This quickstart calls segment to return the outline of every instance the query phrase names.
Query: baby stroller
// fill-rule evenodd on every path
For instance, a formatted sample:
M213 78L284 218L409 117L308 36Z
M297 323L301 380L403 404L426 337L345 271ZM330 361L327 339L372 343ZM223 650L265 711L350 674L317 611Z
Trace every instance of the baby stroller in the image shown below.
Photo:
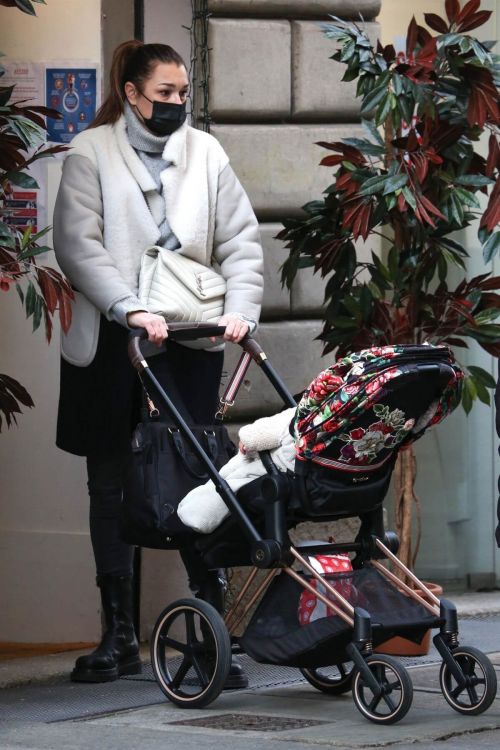
M488 709L496 695L496 674L490 661L480 650L459 645L457 610L449 600L439 599L397 559L398 538L383 528L383 504L398 451L421 436L430 425L438 423L459 403L463 376L447 347L397 346L366 350L341 360L320 374L303 394L292 425L298 445L295 472L278 472L267 453L260 454L268 473L246 485L235 495L223 480L144 361L140 348L141 332L133 332L128 349L132 363L160 397L232 513L211 535L192 534L166 541L167 548L191 547L209 569L251 566L250 572L224 620L209 603L198 599L182 599L169 604L159 616L151 638L152 665L158 684L170 701L183 708L201 708L219 696L227 677L233 651L243 652L259 662L299 668L309 684L321 691L336 696L351 690L356 706L366 719L382 725L401 721L411 706L413 689L409 673L397 659L374 650L395 635L420 643L428 629L439 629L432 642L443 659L438 679L446 701L458 713L476 715ZM331 521L356 516L362 521L356 539L349 543L292 544L288 532L301 521ZM251 361L257 362L287 406L297 405L256 341L248 336L241 343L243 353L221 403L221 412L231 403ZM170 335L177 340L219 335L224 330L207 324L169 324ZM313 607L324 610L314 618L305 613L304 591ZM241 636L234 634L254 605L258 604ZM345 556L344 570L334 570L340 554ZM401 578L384 565L388 559ZM318 571L318 559L327 563Z

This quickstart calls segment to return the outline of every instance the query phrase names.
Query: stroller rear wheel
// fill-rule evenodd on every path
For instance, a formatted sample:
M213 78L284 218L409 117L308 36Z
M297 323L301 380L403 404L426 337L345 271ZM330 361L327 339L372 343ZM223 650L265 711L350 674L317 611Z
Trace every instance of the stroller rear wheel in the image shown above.
M439 676L440 686L445 699L453 709L462 714L477 715L487 710L495 699L497 688L497 680L495 670L487 656L478 649L471 647L457 647L451 653L463 676L462 680L452 673L450 668L446 661L442 663Z
M373 676L378 684L378 690L366 681L361 670L355 666L352 675L352 693L355 704L359 711L369 720L378 724L392 724L402 719L406 714L411 706L413 695L413 688L411 680L406 668L395 659L388 656L373 655L367 658L366 662Z
M231 663L231 646L228 632L220 615L211 605L204 601L192 599L184 599L171 603L160 615L153 630L151 644L151 660L155 677L162 691L174 704L186 708L200 708L209 704L219 695L226 681Z
M352 662L347 663L340 663L326 667L310 669L304 668L300 669L301 673L305 678L313 687L322 692L333 695L341 695L351 690L353 669L352 668Z

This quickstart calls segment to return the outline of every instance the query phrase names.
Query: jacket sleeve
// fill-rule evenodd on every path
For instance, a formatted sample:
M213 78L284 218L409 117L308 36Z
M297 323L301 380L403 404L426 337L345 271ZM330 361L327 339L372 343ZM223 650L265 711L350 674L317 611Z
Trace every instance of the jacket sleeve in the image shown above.
M126 300L131 309L120 313L138 309L136 297L122 276L103 244L103 208L99 176L96 168L87 157L79 155L69 155L65 161L54 211L53 228L54 249L59 265L74 287L86 297L103 313L110 319L114 318L112 308L116 303Z
M227 165L220 173L218 187L214 239L214 259L219 265L227 284L224 313L240 313L257 322L260 316L263 288L263 256L257 220L247 196L231 167Z

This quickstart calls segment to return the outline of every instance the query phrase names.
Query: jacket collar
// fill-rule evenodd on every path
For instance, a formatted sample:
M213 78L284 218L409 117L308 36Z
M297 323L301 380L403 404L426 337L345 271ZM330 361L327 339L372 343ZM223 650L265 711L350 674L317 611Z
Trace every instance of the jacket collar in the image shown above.
M143 192L147 192L152 190L156 190L156 185L154 179L145 166L131 145L127 136L125 116L123 114L120 118L113 126L119 149L127 165ZM186 154L186 144L188 129L189 127L186 122L169 137L162 155L163 159L171 164L170 169L175 166L185 170L187 161Z
M113 125L118 147L124 160L141 189L143 193L156 189L156 184L154 179L133 148L130 143L127 136L125 116L122 115L118 121Z
M162 157L167 163L170 162L173 166L177 166L181 169L185 169L187 160L186 153L186 145L188 129L189 127L186 121L185 121L182 126L171 134L166 144Z

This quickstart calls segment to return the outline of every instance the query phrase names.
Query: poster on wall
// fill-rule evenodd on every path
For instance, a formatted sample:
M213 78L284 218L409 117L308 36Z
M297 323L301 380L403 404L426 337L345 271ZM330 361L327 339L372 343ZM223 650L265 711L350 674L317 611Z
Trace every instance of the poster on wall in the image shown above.
M4 187L4 193L2 201L3 219L23 232L30 227L33 233L46 224L46 173L38 161L30 166L30 174L37 182L38 188L24 188L11 182ZM14 86L9 103L21 103L27 106L45 105L44 76L45 64L28 61L11 60L3 58L1 62L5 72L0 80L2 87Z
M45 94L46 106L58 110L63 117L59 120L47 120L47 140L57 143L69 143L76 134L86 129L95 116L97 108L97 72L96 67L75 67L64 65L60 67L46 67L45 74L46 90Z
M15 86L10 99L10 103L13 103L26 100L27 105L45 105L44 88L44 64L27 61L8 60L2 57L1 64L5 71L0 80L2 87Z

